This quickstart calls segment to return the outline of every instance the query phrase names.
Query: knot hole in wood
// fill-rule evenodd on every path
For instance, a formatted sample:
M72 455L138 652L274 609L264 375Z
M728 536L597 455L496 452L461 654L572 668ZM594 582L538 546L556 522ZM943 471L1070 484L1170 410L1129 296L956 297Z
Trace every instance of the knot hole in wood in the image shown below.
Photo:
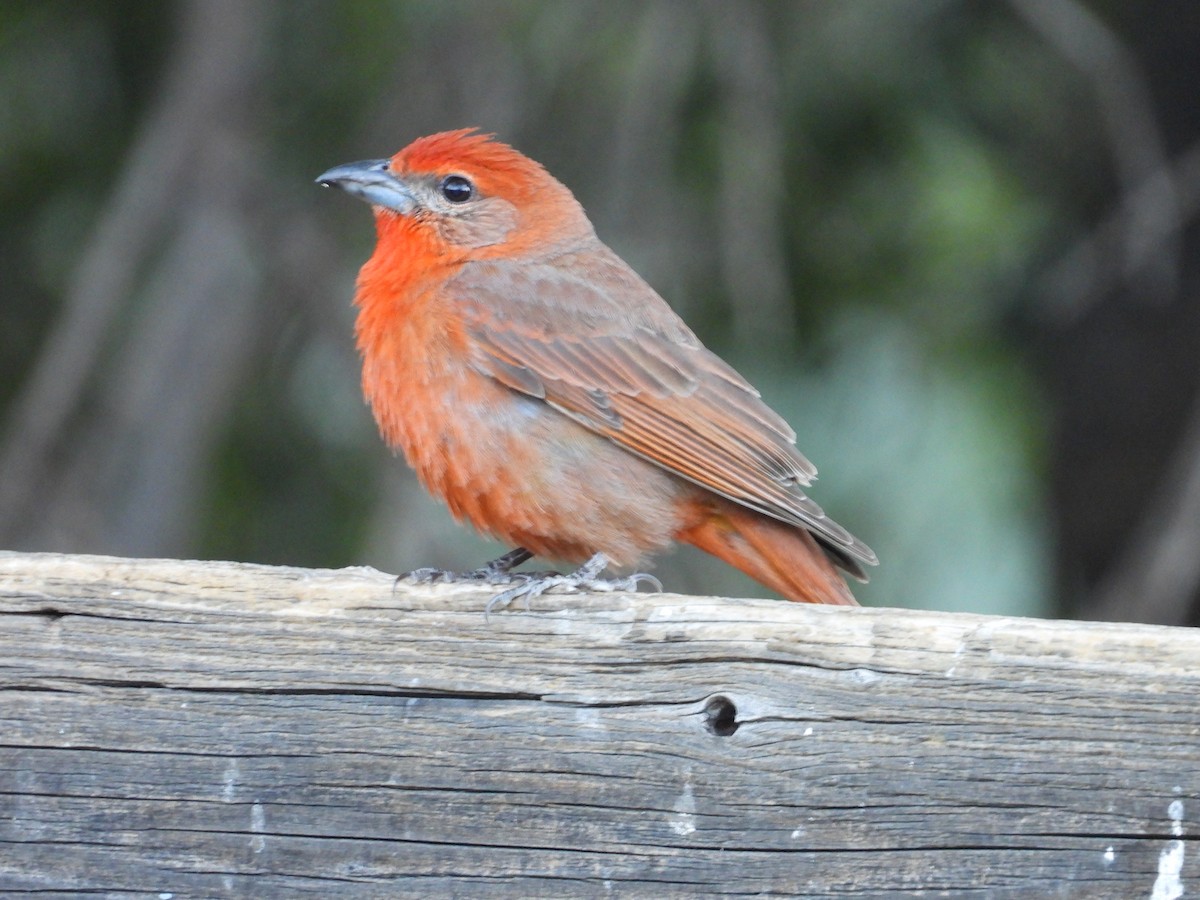
M729 736L737 731L739 724L736 720L737 712L737 706L728 698L721 695L716 695L709 700L704 709L705 719L707 728L714 734L718 736Z

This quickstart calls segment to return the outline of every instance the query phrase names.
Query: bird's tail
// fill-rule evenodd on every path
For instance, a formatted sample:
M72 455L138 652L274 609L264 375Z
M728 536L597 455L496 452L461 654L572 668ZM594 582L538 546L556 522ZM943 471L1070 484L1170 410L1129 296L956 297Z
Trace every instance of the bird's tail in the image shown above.
M721 499L699 523L682 530L677 538L716 556L792 601L850 606L858 605L834 563L806 529L778 521Z

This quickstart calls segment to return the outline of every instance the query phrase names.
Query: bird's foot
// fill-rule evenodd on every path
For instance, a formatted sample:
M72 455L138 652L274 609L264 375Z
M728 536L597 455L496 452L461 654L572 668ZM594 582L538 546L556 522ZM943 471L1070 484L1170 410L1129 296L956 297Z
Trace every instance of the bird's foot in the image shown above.
M566 575L555 573L535 573L527 576L523 582L492 597L485 607L485 617L495 610L504 608L521 598L527 611L533 599L551 590L564 592L589 591L636 591L641 583L650 584L657 592L662 590L661 582L654 576L644 573L636 573L623 578L605 579L599 577L610 562L604 553L596 553L574 572Z
M516 548L479 568L468 572L462 573L431 567L416 569L398 576L396 581L408 581L419 584L448 583L477 583L495 585L522 583L542 573L515 573L511 570L532 558L533 554L523 548Z

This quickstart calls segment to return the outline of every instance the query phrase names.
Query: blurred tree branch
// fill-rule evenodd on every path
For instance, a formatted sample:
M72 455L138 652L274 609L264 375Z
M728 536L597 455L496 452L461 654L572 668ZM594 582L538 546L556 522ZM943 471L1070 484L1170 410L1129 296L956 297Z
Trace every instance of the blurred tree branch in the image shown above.
M1094 228L1082 236L1040 276L1036 290L1040 299L1037 314L1051 324L1059 326L1068 325L1084 315L1089 305L1123 287L1135 287L1147 264L1162 267L1164 257L1183 265L1179 251L1186 227L1200 211L1200 141L1176 157L1164 161L1160 167L1137 183L1127 186L1115 209ZM1143 228L1136 241L1137 255L1130 254L1130 232L1139 226ZM1173 297L1156 296L1163 303L1178 298L1177 290ZM1170 194L1171 203L1162 203L1164 188ZM1135 289L1134 293L1144 301L1150 298ZM1178 276L1173 276L1168 283L1178 283ZM1151 279L1162 287L1164 281Z
M1186 624L1195 613L1194 605L1200 594L1200 457L1200 396L1197 392L1187 422L1172 453L1170 463L1160 471L1152 494L1139 512L1138 520L1102 581L1092 591L1085 608L1088 617L1115 621L1133 619L1164 624ZM1139 243L1139 254L1146 259L1159 259L1158 252L1168 257L1183 238L1183 229L1200 212L1200 142L1196 142L1168 165L1125 194L1122 203L1043 277L1042 294L1055 304L1046 311L1058 324L1081 315L1087 303L1120 290L1136 273L1129 255L1117 252L1136 221L1148 232ZM1165 207L1161 200L1163 185L1169 188L1173 201Z
M1117 558L1108 577L1097 586L1087 605L1088 617L1112 621L1137 620L1169 625L1186 624L1195 613L1193 605L1200 590L1200 398L1198 394L1188 426L1176 449L1171 463L1163 473L1154 495L1148 503L1124 550Z
M1155 380L1188 397L1196 393L1195 383L1180 381L1168 362L1177 351L1195 356L1194 341L1179 346L1162 331L1186 329L1195 285L1184 281L1187 228L1200 208L1200 141L1171 159L1146 72L1147 48L1135 49L1078 0L1010 0L1019 15L1090 81L1104 128L1119 193L1111 212L1083 235L1038 278L1036 316L1053 335L1080 334L1080 357L1056 352L1050 368L1068 371L1067 383L1087 385L1088 397L1065 395L1060 417L1067 422L1059 450L1059 478L1069 499L1059 511L1068 543L1076 539L1078 518L1105 521L1105 509L1119 534L1098 577L1088 586L1078 611L1087 617L1182 624L1188 621L1200 592L1200 406L1198 395L1178 431L1162 415L1172 404L1152 395ZM1100 351L1117 358L1146 360L1138 371L1104 373L1098 381L1084 375ZM1137 505L1102 503L1101 498L1120 486L1094 482L1098 473L1121 473L1125 485L1140 484L1142 490L1125 491ZM1169 441L1165 466L1129 472L1151 447ZM1155 314L1138 316L1137 307L1155 306ZM1088 352L1085 334L1100 342ZM1142 327L1128 327L1142 317Z
M248 169L238 159L246 150L237 143L239 99L253 92L264 28L264 6L255 0L193 0L180 6L180 34L159 95L129 153L119 182L84 249L62 311L10 413L5 444L0 450L0 536L13 545L62 530L109 535L102 545L117 551L132 544L115 533L116 521L94 521L104 507L102 479L122 468L126 475L149 474L142 465L157 446L176 448L197 442L212 419L197 413L210 404L217 385L197 376L216 369L228 373L231 360L173 354L187 347L205 353L224 346L223 340L204 341L203 324L218 325L226 337L238 334L241 323L225 309L210 309L199 323L187 310L203 310L221 276L209 267L225 265L231 257L213 250L212 239L238 242L229 204L240 202ZM140 314L135 301L149 265L166 240L174 240L150 309ZM87 432L125 433L113 444L85 440ZM141 328L115 334L117 319L141 317ZM106 379L106 349L125 375ZM150 469L185 468L183 461L163 459ZM125 431L131 419L139 423L137 438ZM166 358L145 358L147 349L168 353ZM209 398L196 396L201 384L208 384ZM168 430L186 429L169 440Z
M1182 215L1169 173L1170 169L1152 98L1137 60L1118 36L1078 0L1009 0L1017 12L1091 82L1106 131L1122 199L1121 239L1113 246L1123 280L1143 279L1141 295L1168 302L1176 296L1179 289ZM1084 282L1071 291L1070 297L1097 296L1097 284ZM1080 267L1066 260L1066 270L1080 275ZM1079 259L1076 252L1068 260Z

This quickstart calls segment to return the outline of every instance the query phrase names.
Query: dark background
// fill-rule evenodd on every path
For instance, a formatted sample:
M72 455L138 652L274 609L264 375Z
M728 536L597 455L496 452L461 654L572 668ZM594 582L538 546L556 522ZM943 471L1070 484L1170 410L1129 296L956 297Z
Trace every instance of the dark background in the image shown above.
M605 240L660 290L712 348L740 367L797 429L800 447L822 470L815 498L878 551L883 564L860 596L866 603L1198 624L1200 620L1200 307L1196 216L1200 187L1200 3L1063 0L647 3L623 2L69 2L6 0L0 17L0 547L148 556L209 557L315 566L367 563L395 572L423 565L474 566L502 549L466 535L383 447L358 392L350 302L355 272L374 244L368 209L311 182L331 164L386 155L429 131L478 125L535 157L576 192ZM663 558L657 571L671 590L759 595L758 585L688 549Z

